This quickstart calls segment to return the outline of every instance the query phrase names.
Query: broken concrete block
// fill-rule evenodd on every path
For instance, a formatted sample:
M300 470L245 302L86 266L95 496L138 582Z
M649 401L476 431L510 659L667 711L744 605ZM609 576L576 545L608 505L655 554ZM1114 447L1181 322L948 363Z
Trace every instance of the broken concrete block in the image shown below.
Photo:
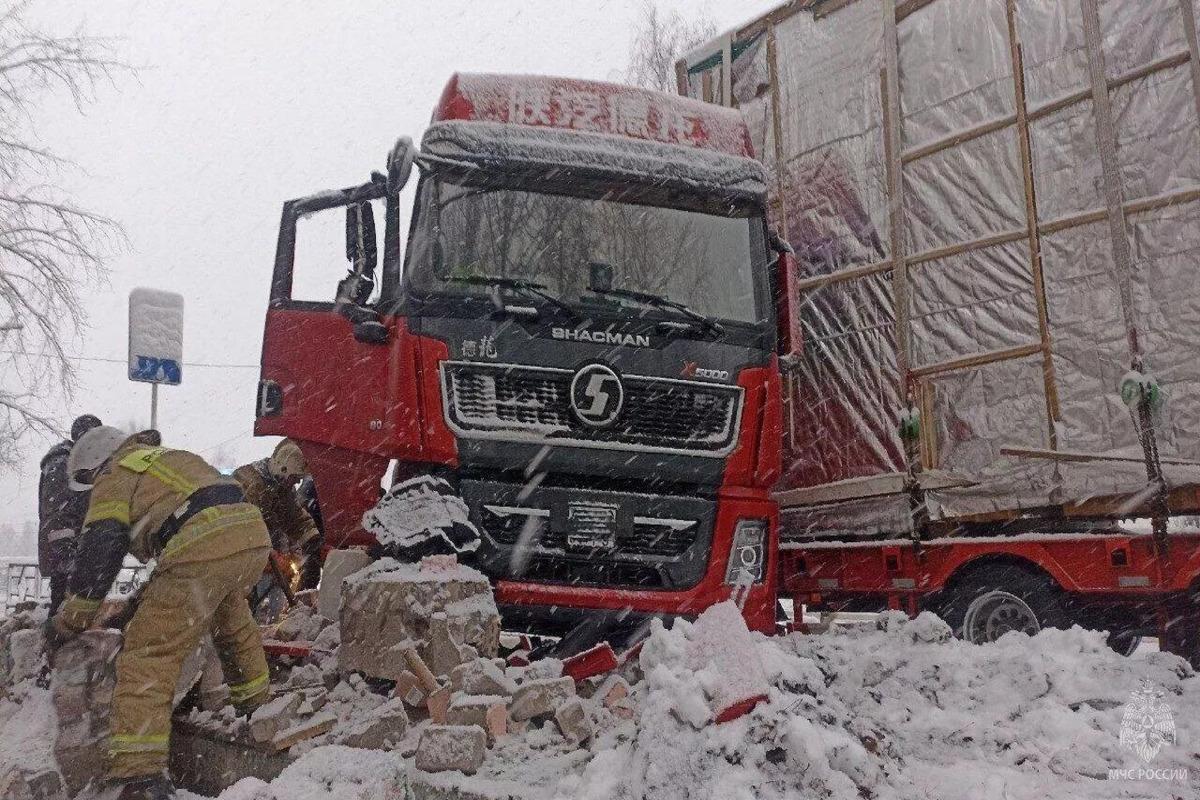
M340 627L336 624L330 624L323 628L313 641L311 648L313 652L323 654L336 652L340 645Z
M438 612L431 617L425 645L418 652L434 676L448 676L454 668L466 661L461 642L455 640L444 612Z
M520 721L554 713L557 707L570 698L575 696L575 683L570 677L536 679L519 686L513 697L510 714L515 721Z
M535 660L527 666L524 673L524 679L529 681L550 678L557 678L563 675L563 662L556 658L549 657Z
M605 707L611 709L630 696L630 688L628 682L619 675L612 675L603 681L597 688L592 696Z
M425 701L425 692L420 681L414 673L406 670L397 679L392 693L393 697L401 699L410 706L415 707L423 705Z
M93 731L88 716L80 716L68 724L59 726L56 741L56 747L60 749L72 749L90 746L96 743L99 737Z
M290 693L275 698L254 711L249 721L251 737L258 742L272 741L280 732L291 726L298 711L305 698L300 693Z
M499 616L487 578L474 569L459 564L451 571L421 571L417 565L403 564L391 559L382 559L356 574L345 582L340 622L341 644L338 656L342 672L357 671L370 676L395 680L410 666L405 660L397 657L397 646L414 647L434 673L446 675L471 654L461 647L467 644L486 657L495 657L499 638ZM446 621L440 623L435 658L429 657L432 619L440 612Z
M53 770L45 770L38 772L17 768L0 778L0 800L66 800L65 791L58 773Z
M327 619L336 621L339 617L344 579L368 566L371 562L370 556L365 551L354 549L331 550L327 555L323 565L316 610Z
M391 749L403 739L408 730L409 720L402 700L395 699L375 709L364 718L358 721L348 730L338 738L338 743L351 747L366 749Z
M271 742L273 750L277 752L284 750L298 743L330 732L337 725L337 717L330 713L322 713L294 725L278 734Z
M91 693L86 685L64 685L52 694L52 700L58 720L70 720L87 714L91 707Z
M286 615L276 629L274 637L280 641L300 641L311 642L318 637L326 623L323 617L308 606L298 605L287 611Z
M469 695L460 693L453 696L447 715L446 723L450 725L475 725L488 733L489 744L495 741L495 737L506 735L508 714L506 698L496 695Z
M9 678L14 684L24 680L35 678L40 674L45 655L45 642L43 632L39 629L15 630L8 638L8 654L10 658Z
M99 784L105 771L105 757L104 748L93 745L79 748L55 748L55 759L69 796L75 796L89 783Z
M577 697L572 697L560 705L555 711L555 720L565 739L575 744L583 743L593 735L593 726L586 707L581 699Z
M482 695L501 695L510 697L515 693L517 686L516 682L491 660L483 659L476 659L455 667L451 674L451 683L457 689L467 694Z
M486 747L486 735L483 729L474 726L431 725L423 732L415 754L415 768L427 772L438 772L456 770L469 775L476 773L484 758Z
M624 720L632 720L636 714L631 702L627 699L617 702L608 708L614 716Z
M445 573L454 571L458 565L458 560L456 554L435 554L421 559L420 564L420 570L423 572L441 572Z
M431 720L437 724L445 724L453 690L451 686L447 684L428 696L426 700L426 706Z
M326 704L328 700L328 691L323 688L318 688L303 691L303 701L297 711L298 715L309 715L321 710Z

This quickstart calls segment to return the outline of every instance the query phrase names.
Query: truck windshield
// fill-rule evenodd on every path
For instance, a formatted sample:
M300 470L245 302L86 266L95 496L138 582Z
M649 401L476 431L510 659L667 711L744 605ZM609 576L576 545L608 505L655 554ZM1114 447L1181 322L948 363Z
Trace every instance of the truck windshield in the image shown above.
M462 280L483 275L519 279L545 286L548 293L582 310L637 315L662 313L634 300L588 291L593 286L660 295L707 317L752 324L766 319L758 276L765 275L766 250L761 212L752 206L696 210L633 203L611 190L601 198L544 193L496 186L464 184L430 176L421 183L418 220L412 235L406 283L419 291L473 295L487 294L488 286Z

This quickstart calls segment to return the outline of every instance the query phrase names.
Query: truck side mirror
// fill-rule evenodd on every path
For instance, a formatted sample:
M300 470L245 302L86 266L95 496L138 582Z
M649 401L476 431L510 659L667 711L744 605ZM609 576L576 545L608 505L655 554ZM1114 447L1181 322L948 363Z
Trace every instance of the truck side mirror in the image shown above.
M394 195L399 193L407 183L411 174L417 150L411 138L407 136L403 136L398 139L387 157L387 170L386 187L389 195Z

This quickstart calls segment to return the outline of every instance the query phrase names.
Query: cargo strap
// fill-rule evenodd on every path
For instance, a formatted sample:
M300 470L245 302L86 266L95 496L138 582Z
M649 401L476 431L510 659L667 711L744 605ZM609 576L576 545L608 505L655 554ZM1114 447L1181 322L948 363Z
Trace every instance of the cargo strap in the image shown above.
M167 544L193 516L211 507L235 504L244 502L244 496L240 487L234 484L221 483L202 487L191 494L162 524L157 533L157 541L160 549L165 549Z

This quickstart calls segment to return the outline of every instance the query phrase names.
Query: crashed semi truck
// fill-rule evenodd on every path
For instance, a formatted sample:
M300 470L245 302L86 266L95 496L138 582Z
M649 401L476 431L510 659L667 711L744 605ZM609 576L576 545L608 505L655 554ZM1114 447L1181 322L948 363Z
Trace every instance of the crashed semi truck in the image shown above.
M783 307L796 309L798 356L784 373L779 592L817 609L933 609L971 641L988 641L1008 631L1075 624L1111 631L1110 646L1128 652L1144 634L1198 663L1200 628L1200 331L1200 57L1195 0L794 0L691 53L676 65L679 93L742 112L770 179L769 222L795 250L800 275Z
M329 548L372 544L361 522L389 485L423 474L446 479L465 503L483 541L472 562L492 579L507 628L563 632L584 621L635 623L647 616L696 615L737 589L749 625L768 633L776 626L777 513L770 493L781 471L780 356L791 346L773 304L791 256L766 228L766 177L739 112L690 99L612 84L540 77L459 74L448 83L418 148L403 138L365 184L285 202L266 319L255 432L299 441L314 479ZM418 173L406 247L402 247L400 191ZM382 219L382 247L376 243L375 220Z

